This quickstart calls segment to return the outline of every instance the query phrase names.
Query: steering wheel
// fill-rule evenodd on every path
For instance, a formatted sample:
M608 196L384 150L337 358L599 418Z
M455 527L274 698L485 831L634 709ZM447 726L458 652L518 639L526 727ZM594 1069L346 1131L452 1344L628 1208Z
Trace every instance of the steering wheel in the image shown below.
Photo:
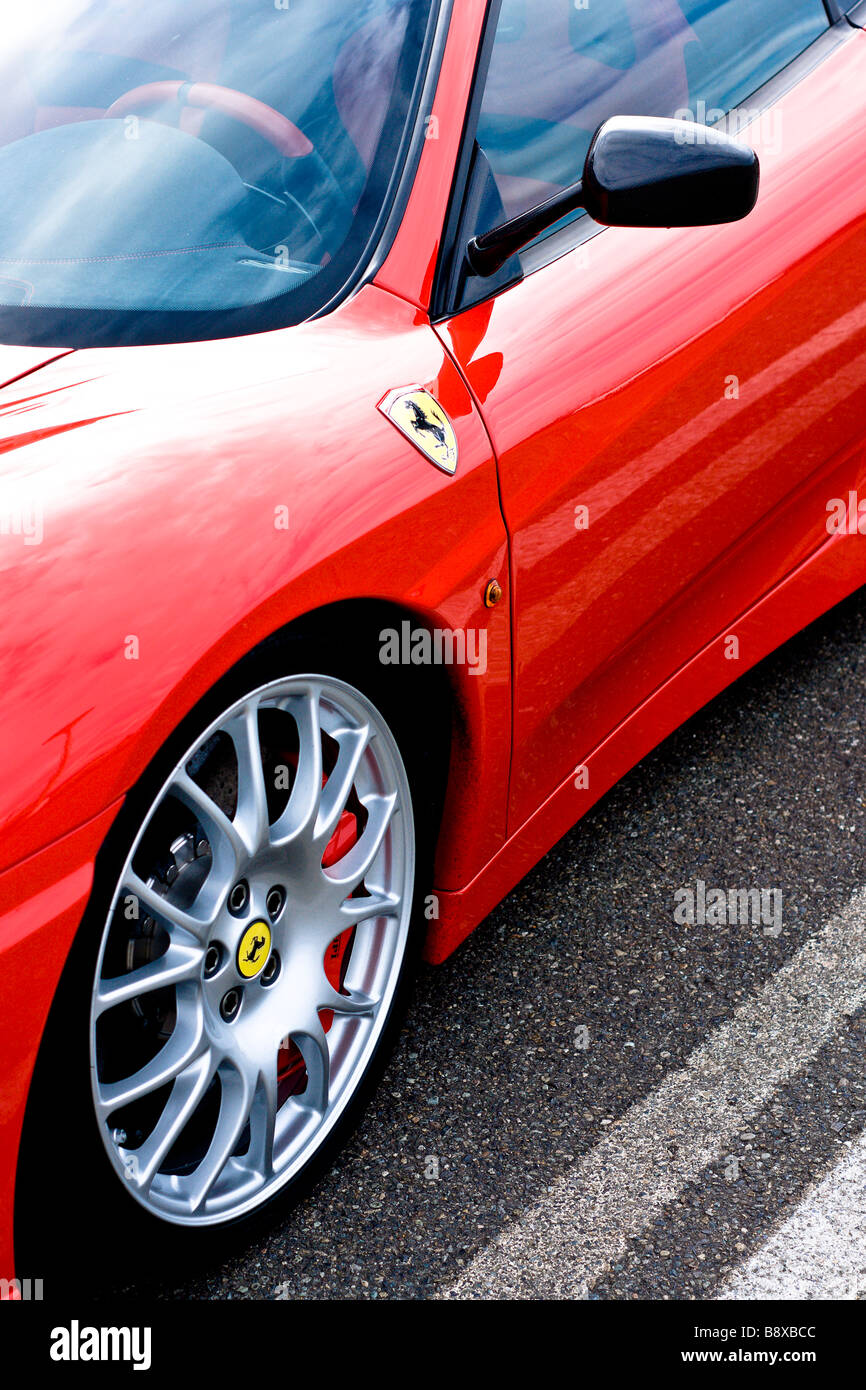
M139 113L146 108L175 102L178 106L217 112L240 122L260 135L286 160L310 160L303 165L304 174L298 181L308 192L318 179L328 187L332 205L336 210L335 224L328 238L319 228L315 219L300 200L285 188L285 195L299 210L324 249L329 249L329 240L333 240L335 248L340 245L351 223L353 210L344 190L328 164L316 150L309 138L288 118L260 100L238 90L206 82L158 81L134 88L117 99L104 113L104 119L115 119Z
M242 92L226 87L204 82L158 81L134 88L116 100L104 114L104 119L115 119L138 113L144 108L174 101L180 106L219 112L244 124L267 140L283 157L293 159L310 155L314 149L312 143L293 122L270 106Z

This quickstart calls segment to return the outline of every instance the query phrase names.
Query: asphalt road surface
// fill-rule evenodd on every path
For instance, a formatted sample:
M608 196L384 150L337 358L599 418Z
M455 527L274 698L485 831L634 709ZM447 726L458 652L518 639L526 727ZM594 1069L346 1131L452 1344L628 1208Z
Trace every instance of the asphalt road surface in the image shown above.
M647 758L549 854L445 966L422 972L413 1011L382 1087L341 1160L287 1222L207 1276L162 1291L170 1299L471 1298L561 1296L595 1299L866 1298L866 874L861 848L866 820L866 594L858 595L756 669ZM675 893L700 881L710 888L762 889L782 894L782 926L675 922Z

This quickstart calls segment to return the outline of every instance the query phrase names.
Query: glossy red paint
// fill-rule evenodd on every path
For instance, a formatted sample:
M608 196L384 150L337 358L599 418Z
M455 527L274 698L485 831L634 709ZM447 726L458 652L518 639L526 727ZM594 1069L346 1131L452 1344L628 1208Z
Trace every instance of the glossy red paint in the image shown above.
M540 856L637 760L721 688L866 579L862 537L826 535L827 499L865 488L866 351L864 115L838 93L859 88L866 65L866 36L857 33L784 97L784 148L763 151L764 192L755 215L742 225L683 232L607 231L490 302L433 329L427 310L486 6L483 0L456 3L429 132L401 228L375 280L327 317L283 332L202 344L73 352L0 348L0 445L7 495L42 503L42 544L5 536L0 554L0 667L4 674L0 802L0 1276L12 1273L12 1176L32 1068L47 1014L91 887L94 859L121 801L189 710L236 661L282 625L338 600L382 599L439 627L487 629L489 658L483 676L452 668L455 740L434 884L441 911L428 936L427 957L441 961ZM454 479L432 468L375 407L389 389L417 382L429 387L456 425L461 463ZM506 600L490 611L482 600L490 579L501 582ZM595 514L587 532L574 528L578 505ZM740 661L726 660L729 635L740 639ZM739 377L739 398L724 399L727 376ZM288 530L274 526L279 508L288 508Z
M489 0L458 0L453 6L447 46L442 63L435 101L426 123L427 131L423 153L401 224L384 265L376 275L376 284L418 305L425 312L429 309L445 214L451 192L466 114L467 100L472 87L477 55L483 34Z
M438 933L429 941L428 958L434 965L443 962L531 868L630 769L733 680L726 643L729 636L737 637L741 653L733 677L737 678L865 582L862 537L847 534L830 538L758 603L753 603L633 712L557 788L487 864L481 874L459 893L444 892L439 895L440 920ZM866 460L861 460L858 478L860 497L866 488Z
M0 1053L3 1059L0 1092L0 1278L13 1278L12 1221L16 1162L25 1106L41 1037L56 988L91 890L95 857L119 808L119 802L79 828L0 877Z
M849 40L784 96L776 108L773 134L759 121L749 133L763 165L758 209L743 222L712 228L652 231L609 228L509 291L441 326L444 337L474 392L498 455L504 512L511 539L516 661L514 753L508 828L513 833L554 790L567 766L576 767L639 705L756 596L766 592L826 538L826 499L848 493L866 440L866 304L862 292L866 249L866 166L857 153L866 139L866 110L834 98L860 80L865 59L863 35L849 30Z
M487 580L506 576L505 534L489 441L471 397L432 329L410 305L371 286L326 319L284 332L212 343L75 352L0 393L0 427L5 438L4 473L13 496L37 473L44 510L43 543L6 545L0 574L6 617L0 637L2 669L21 672L8 693L0 757L8 773L0 787L0 868L12 865L96 813L130 787L186 712L241 655L283 624L326 603L361 596L392 601L443 626L488 628L488 672L482 681L453 668L466 721L495 733L497 745L466 769L464 794L475 829L466 821L439 858L444 883L457 887L504 838L510 708L510 648L507 604L489 613L482 601ZM453 481L431 466L376 409L383 387L418 381L428 385L456 425L462 464ZM288 507L289 529L276 529L275 512ZM137 659L127 660L128 638L137 640Z
M242 655L286 622L333 601L361 596L398 602L403 612L451 629L486 627L489 659L484 679L452 668L464 753L449 786L449 826L438 852L438 879L454 889L473 877L505 836L510 722L510 622L507 602L491 613L482 603L486 584L495 575L507 589L506 541L490 444L467 389L433 331L413 306L372 286L320 324L276 334L209 344L75 353L32 372L0 393L4 477L11 492L32 497L36 477L44 507L44 540L28 549L22 537L6 537L0 563L3 612L0 664L6 678L6 709L0 737L0 974L0 1051L6 1060L0 1103L0 1277L11 1277L12 1175L33 1062L65 958L89 894L95 855L109 826L98 819L137 779L185 714ZM376 410L385 388L417 381L429 386L453 420L462 462L455 480L436 469ZM74 861L68 848L84 823L98 827ZM289 507L289 531L275 529L275 509ZM35 953L50 940L34 973L26 934ZM130 637L137 641L137 660L126 660Z
M0 386L10 385L14 381L19 380L51 362L69 354L69 349L63 351L0 345Z

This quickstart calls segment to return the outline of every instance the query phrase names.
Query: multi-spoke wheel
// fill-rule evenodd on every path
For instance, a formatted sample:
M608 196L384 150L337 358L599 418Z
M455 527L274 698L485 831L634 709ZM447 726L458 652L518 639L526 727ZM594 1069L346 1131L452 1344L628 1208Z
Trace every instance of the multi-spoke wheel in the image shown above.
M381 1041L406 957L415 870L415 836L409 785L398 746L383 717L359 691L331 677L308 675L265 684L226 709L185 751L144 815L113 892L98 954L90 1018L92 1096L104 1148L127 1192L153 1216L179 1226L211 1226L247 1215L292 1181L314 1158L350 1104Z

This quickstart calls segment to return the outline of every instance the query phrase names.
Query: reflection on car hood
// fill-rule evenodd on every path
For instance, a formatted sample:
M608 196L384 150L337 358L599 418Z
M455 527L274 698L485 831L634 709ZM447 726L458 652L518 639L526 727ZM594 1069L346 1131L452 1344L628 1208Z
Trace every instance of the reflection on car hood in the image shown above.
M71 350L67 348L40 348L0 345L0 389L69 354Z

